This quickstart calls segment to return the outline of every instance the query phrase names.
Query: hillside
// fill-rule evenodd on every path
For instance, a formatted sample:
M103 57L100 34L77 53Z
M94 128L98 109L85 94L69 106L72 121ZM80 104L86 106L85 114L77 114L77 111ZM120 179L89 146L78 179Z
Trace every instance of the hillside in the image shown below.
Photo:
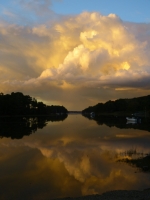
M104 103L98 103L97 105L91 106L82 110L82 114L88 114L92 112L93 112L96 114L105 114L122 113L137 113L138 116L138 112L141 115L145 113L149 113L150 109L150 95L147 96L144 96L135 98L127 99L118 99L114 101L112 101L110 100Z
M5 95L2 93L0 93L0 116L11 115L9 116L16 115L45 115L64 114L68 113L67 109L63 106L55 105L48 106L50 105L46 105L42 102L37 102L37 100L36 99L29 96L30 95L25 95L20 92L15 92L17 93L12 92L11 94L7 94Z

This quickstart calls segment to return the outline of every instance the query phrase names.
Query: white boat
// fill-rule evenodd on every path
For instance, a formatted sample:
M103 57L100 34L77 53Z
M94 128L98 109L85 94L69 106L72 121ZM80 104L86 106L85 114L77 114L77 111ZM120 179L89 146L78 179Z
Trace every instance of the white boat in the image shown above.
M131 117L126 117L127 121L127 122L136 123L137 122L137 118L133 117L129 118Z
M95 117L95 113L93 112L91 112L90 115L91 118L94 118Z

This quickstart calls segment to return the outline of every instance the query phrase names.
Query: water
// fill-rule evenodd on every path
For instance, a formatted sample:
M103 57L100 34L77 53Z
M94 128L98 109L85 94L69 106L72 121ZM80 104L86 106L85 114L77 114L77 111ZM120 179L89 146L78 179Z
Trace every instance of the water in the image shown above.
M146 171L146 172L126 162L122 162L122 158L129 158L138 156L141 157L150 152L150 132L147 130L139 130L138 126L133 124L129 126L120 128L113 125L109 126L103 123L96 122L93 118L90 120L78 114L79 115L69 115L66 119L55 121L55 119L49 122L41 121L40 125L36 123L28 123L28 128L19 121L19 122L9 120L9 122L0 122L0 134L2 137L0 141L0 199L48 199L53 198L79 196L91 194L100 194L106 191L113 190L124 190L137 189L142 190L150 187L150 173ZM21 139L11 139L10 136L13 132L13 138L19 138L18 135L21 130L23 134ZM24 134L26 130L28 134ZM3 136L7 134L7 138ZM121 159L121 163L117 161ZM18 130L15 129L19 126Z

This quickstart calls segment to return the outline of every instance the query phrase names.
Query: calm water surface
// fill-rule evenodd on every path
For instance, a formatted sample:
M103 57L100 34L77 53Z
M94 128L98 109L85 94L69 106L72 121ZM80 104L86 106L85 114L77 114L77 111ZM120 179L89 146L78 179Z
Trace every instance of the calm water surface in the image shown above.
M136 151L136 154L141 156L150 153L150 131L135 129L134 124L127 129L125 128L118 128L114 126L110 127L104 124L99 125L95 120L90 120L78 114L79 115L69 115L64 121L52 122L48 122L46 126L29 135L25 135L22 139L13 139L5 137L0 138L0 199L46 199L62 197L80 196L84 195L102 193L109 190L114 190L123 189L127 190L132 189L144 189L150 187L150 173L142 171L124 162L117 162L117 160L127 157L130 158L129 152ZM0 131L5 131L1 127ZM6 130L11 131L11 128ZM4 122L0 124L3 126Z

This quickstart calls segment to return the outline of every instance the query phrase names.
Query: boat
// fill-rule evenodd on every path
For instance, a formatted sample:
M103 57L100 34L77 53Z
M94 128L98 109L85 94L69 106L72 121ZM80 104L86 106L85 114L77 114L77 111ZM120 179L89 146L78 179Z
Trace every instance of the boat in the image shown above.
M133 123L137 123L137 118L133 117L129 118L131 117L126 117L127 121L128 122Z
M95 113L93 112L91 112L90 115L91 118L94 118L95 117Z

